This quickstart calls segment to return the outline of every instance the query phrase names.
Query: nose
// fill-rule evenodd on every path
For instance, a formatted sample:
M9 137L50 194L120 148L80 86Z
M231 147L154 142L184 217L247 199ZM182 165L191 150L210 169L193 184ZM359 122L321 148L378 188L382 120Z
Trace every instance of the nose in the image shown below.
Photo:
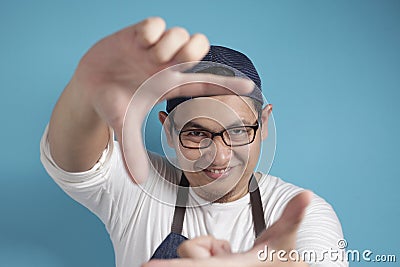
M226 145L223 141L221 136L217 136L213 138L213 144L209 147L211 148L210 155L214 155L214 159L210 161L211 165L219 166L223 166L224 167L228 165L232 155L232 151L231 147ZM214 150L216 151L211 151Z

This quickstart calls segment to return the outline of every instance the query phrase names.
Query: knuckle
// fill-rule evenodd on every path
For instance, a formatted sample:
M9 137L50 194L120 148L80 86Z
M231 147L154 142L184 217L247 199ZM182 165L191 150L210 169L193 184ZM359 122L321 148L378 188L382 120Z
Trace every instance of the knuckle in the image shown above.
M160 26L165 25L165 21L160 17L149 17L145 19L142 22L143 27L147 28L147 27L151 26L162 25Z
M181 27L174 27L169 30L169 34L171 34L175 36L179 36L179 37L187 39L189 38L189 34L187 30L185 28Z
M158 17L149 17L151 18L147 18L140 23L139 24L136 30L137 33L141 40L146 44L151 44L156 40L157 36L158 35L154 33L157 32L161 32L164 30L165 26L165 22L162 18Z
M202 34L195 34L193 35L192 35L186 46L182 49L180 53L180 57L184 60L188 61L199 60L204 56L205 56L207 52L209 49L209 44L208 40L206 36Z
M192 36L196 38L202 39L207 41L208 39L205 34L201 33L194 33Z
M203 45L209 46L209 42L207 37L204 34L200 33L196 33L192 35L192 39L193 39L202 44Z

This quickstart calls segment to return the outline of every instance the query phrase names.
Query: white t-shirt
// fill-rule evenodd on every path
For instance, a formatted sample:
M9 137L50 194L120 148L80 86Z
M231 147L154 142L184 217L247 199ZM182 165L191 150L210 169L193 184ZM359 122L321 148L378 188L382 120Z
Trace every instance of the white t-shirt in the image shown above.
M47 127L41 142L41 160L46 170L53 179L67 194L90 210L100 218L105 225L113 244L117 267L134 267L148 261L158 246L170 232L174 210L174 205L177 191L176 186L168 182L151 172L146 182L140 186L133 183L125 169L121 156L119 144L115 141L110 143L95 166L88 171L76 173L69 173L57 166L51 156L47 136ZM219 239L229 240L233 252L242 252L252 248L255 239L249 194L235 201L226 203L211 203L199 206L195 204L205 202L190 188L189 193L188 206L198 206L194 208L187 208L184 219L182 234L190 239L203 235L211 235ZM336 214L328 203L318 196L314 195L298 232L297 247L300 253L307 251L315 251L319 254L325 250L337 249L337 242L343 238L341 226ZM263 175L259 182L261 196L264 212L267 228L278 219L287 203L291 199L303 189L270 175ZM173 167L165 158L155 154L149 153L153 165L160 174L171 181L178 181L181 176L181 171ZM346 262L338 261L334 263L330 261L319 266L348 266Z

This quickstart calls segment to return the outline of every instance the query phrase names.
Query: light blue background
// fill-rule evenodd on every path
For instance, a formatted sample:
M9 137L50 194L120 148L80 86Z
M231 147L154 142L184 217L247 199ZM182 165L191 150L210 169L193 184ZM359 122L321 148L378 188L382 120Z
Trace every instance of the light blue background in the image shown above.
M2 151L0 158L0 266L113 266L114 260L112 245L102 224L97 218L62 192L45 172L39 160L39 140L56 101L72 74L80 58L89 47L102 37L151 15L157 15L165 18L169 26L182 25L192 32L204 32L213 43L229 46L245 52L255 63L262 77L266 97L273 103L277 132L277 152L271 173L293 183L313 190L331 203L341 220L350 249L370 249L376 254L396 254L399 262L400 186L399 150L400 80L400 1L343 1L322 0L304 1L55 1L4 1L0 2L0 98ZM351 266L394 266L398 264L376 264L363 262ZM158 135L150 148L159 149ZM160 127L152 114L153 127Z

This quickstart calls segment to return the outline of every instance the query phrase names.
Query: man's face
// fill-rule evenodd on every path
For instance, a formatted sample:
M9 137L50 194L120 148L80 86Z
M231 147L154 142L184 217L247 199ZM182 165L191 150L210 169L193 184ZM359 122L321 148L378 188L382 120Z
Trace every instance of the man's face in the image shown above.
M258 115L251 100L246 97L241 97L234 95L219 96L196 98L180 104L173 113L173 122L166 128L169 139L169 145L175 149L179 166L184 172L192 188L204 199L221 202L232 201L239 198L248 192L248 184L259 157L262 138L261 129L255 129L255 125L260 124L257 120ZM220 133L227 129L228 131L211 139L212 133ZM233 146L234 142L238 142L237 146ZM254 126L245 128L243 126ZM244 138L245 134L249 139ZM246 133L243 129L247 129Z

